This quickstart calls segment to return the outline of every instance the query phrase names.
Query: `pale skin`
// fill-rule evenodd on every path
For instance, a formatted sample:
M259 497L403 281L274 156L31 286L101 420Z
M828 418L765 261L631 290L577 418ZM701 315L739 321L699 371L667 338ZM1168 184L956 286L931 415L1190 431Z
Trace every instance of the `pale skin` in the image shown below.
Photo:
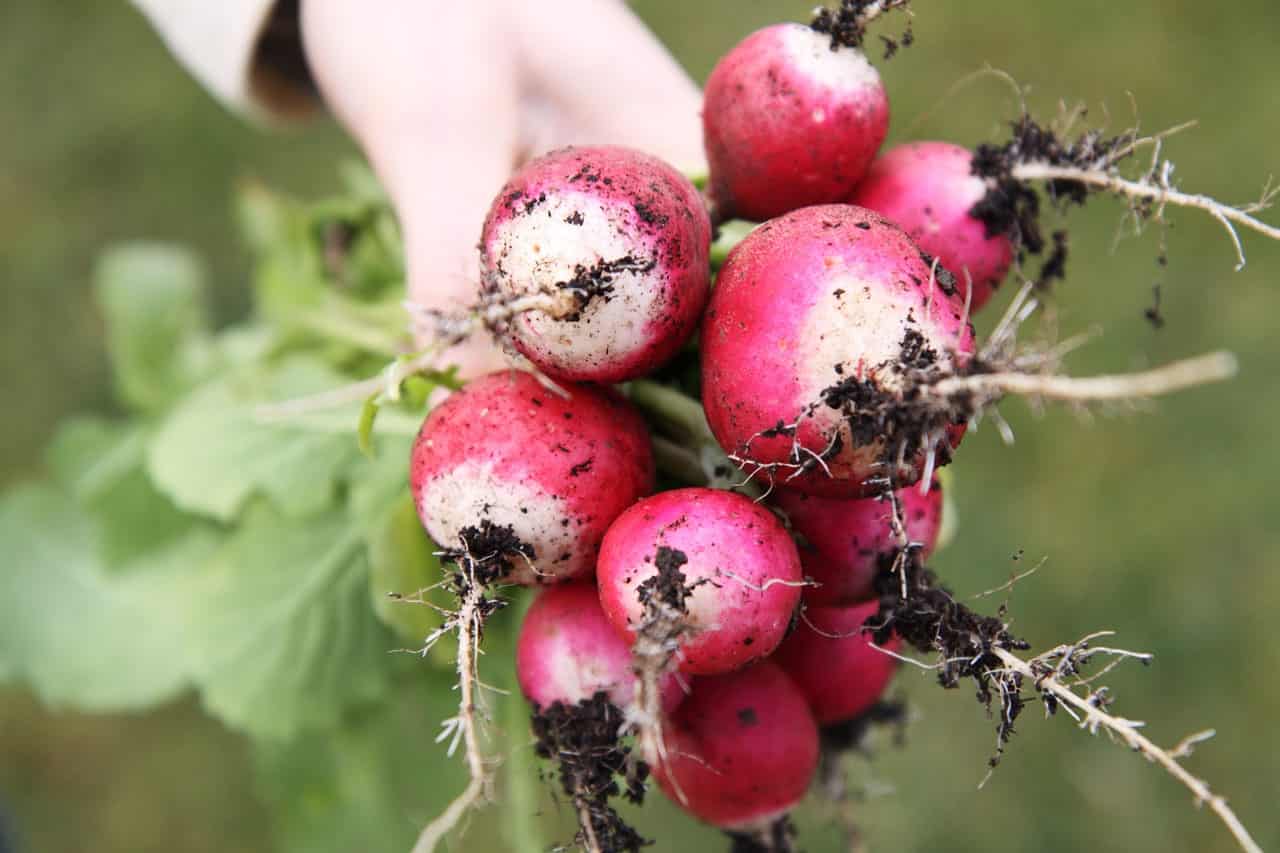
M699 89L648 29L620 0L380 0L376 13L350 0L306 0L301 4L303 39L309 64L328 107L362 147L393 199L405 237L409 297L425 307L455 310L474 300L478 277L477 242L486 210L513 169L530 157L563 145L606 143L633 146L666 159L681 170L703 170ZM468 375L500 367L504 358L487 339L477 336L442 355L441 363L458 363Z

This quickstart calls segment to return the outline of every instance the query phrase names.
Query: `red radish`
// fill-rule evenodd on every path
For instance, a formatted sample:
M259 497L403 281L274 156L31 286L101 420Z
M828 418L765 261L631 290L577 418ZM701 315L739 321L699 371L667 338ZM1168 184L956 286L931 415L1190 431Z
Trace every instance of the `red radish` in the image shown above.
M721 828L740 831L762 828L785 814L803 799L816 769L819 755L818 729L802 693L780 668L768 661L725 675L695 679L690 694L665 725L666 756L662 761L649 756L657 783L668 797L694 816Z
M523 694L536 706L544 708L558 702L571 706L590 699L598 692L604 692L615 706L625 709L635 700L636 684L631 649L616 633L604 616L595 587L584 583L571 583L543 589L525 615L517 644L516 673ZM669 713L679 705L685 694L672 672L664 680L662 691L662 708Z
M824 606L846 606L869 600L875 595L872 584L882 558L896 554L900 548L892 524L892 503L878 498L822 498L780 488L771 498L772 503L785 512L794 531L802 535L805 541L799 550L804 573L819 585L806 588L803 595L806 604ZM933 550L941 527L943 507L942 487L935 477L927 493L921 495L919 485L900 489L895 493L907 538L921 547L921 557L926 559Z
M587 386L568 386L566 398L542 386L531 373L504 371L477 378L432 411L421 428L411 454L410 483L420 517L432 538L446 549L465 545L476 558L497 559L505 581L526 584L547 583L591 574L606 528L625 508L652 490L655 476L652 451L645 424L629 403L611 391Z
M660 493L637 503L620 516L606 534L597 569L601 602L609 622L632 643L646 613L641 586L651 579L678 572L691 592L683 601L688 632L680 639L680 671L706 676L731 671L770 654L784 637L800 599L801 566L794 542L771 512L737 493L703 488L689 488Z
M832 48L831 37L801 24L789 23L767 27L748 36L721 59L706 82L703 113L704 137L710 172L711 193L724 216L762 221L805 206L843 201L864 176L886 134L889 120L888 100L878 73L859 49L851 47Z
M880 494L889 483L901 487L916 482L935 461L945 464L965 425L951 423L949 411L928 409L910 393L922 377L946 376L967 362L975 340L952 276L921 252L905 233L876 213L848 204L801 209L760 226L733 250L719 274L702 330L702 399L711 428L724 450L739 459L748 473L763 472L772 482L812 494L847 497Z
M861 631L863 624L877 613L879 603L873 601L855 607L841 608L814 607L806 609L802 623L783 643L772 660L789 675L806 698L818 723L825 726L849 720L867 711L878 701L896 671L898 661L875 646L870 633ZM882 648L897 652L902 642L894 635Z
M875 159L867 176L847 200L853 203L874 210L904 229L922 249L933 255L956 276L962 292L972 280L971 310L975 311L987 302L1007 273L1013 258L1013 246L1007 234L989 234L987 226L970 212L989 190L986 181L972 173L972 151L946 142L916 142L898 146Z
M483 286L490 297L511 303L526 297L541 297L541 309L524 311L512 318L507 330L514 345L542 371L559 380L613 382L634 378L652 370L674 354L693 333L706 300L709 286L710 221L700 194L688 179L658 158L619 146L563 148L529 162L508 182L494 202L485 221L480 245Z

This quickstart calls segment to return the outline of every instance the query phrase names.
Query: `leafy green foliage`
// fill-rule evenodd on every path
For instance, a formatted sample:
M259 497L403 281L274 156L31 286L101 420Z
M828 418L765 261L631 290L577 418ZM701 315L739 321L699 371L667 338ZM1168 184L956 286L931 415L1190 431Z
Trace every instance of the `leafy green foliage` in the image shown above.
M161 411L209 367L210 349L203 303L204 293L203 271L194 257L182 248L160 244L129 244L108 251L100 258L95 277L96 295L108 329L108 347L118 393L123 403L143 412Z
M434 743L434 722L456 713L456 699L449 687L451 679L442 673L436 677L402 684L379 706L337 730L277 743L259 743L256 752L258 785L273 814L278 848L283 852L344 853L354 850L409 850L421 826L446 805L451 794L467 784L464 764L446 759L444 745ZM435 778L430 786L422 783L427 774Z
M388 687L390 638L368 606L368 567L361 530L342 512L332 511L301 520L288 518L265 504L249 507L235 530L194 581L192 592L198 602L188 617L189 656L207 708L230 724L261 736L288 737L302 729L335 725L346 707L379 699Z
M256 411L266 401L292 398L330 389L343 383L343 377L314 360L292 359L261 376L230 375L207 384L182 401L160 427L148 451L147 468L158 488L186 511L209 516L224 522L235 519L253 495L262 494L290 515L302 516L323 510L333 503L339 474L350 466L356 448L351 434L356 420L335 418L324 424L265 418Z
M0 658L48 704L97 711L143 708L173 697L191 681L190 663L182 642L191 602L190 571L212 552L217 539L198 529L131 566L128 572L108 574L96 554L93 524L68 496L47 485L29 485L10 492L0 502L0 539L6 551L5 570L0 573Z
M154 551L171 545L204 523L182 512L154 487L145 470L145 454L150 433L145 425L115 423L95 418L77 418L64 423L55 435L47 457L55 478L75 500L92 526L97 553L105 570L123 569Z
M96 270L96 292L106 327L115 387L129 418L78 417L56 428L48 456L49 482L21 487L0 499L0 541L11 567L0 577L0 677L23 679L48 703L90 710L146 708L194 686L209 711L231 726L278 743L315 731L338 731L348 715L381 702L391 692L397 672L437 672L419 661L397 665L392 650L404 640L417 644L440 620L430 607L390 607L385 592L414 593L439 581L441 568L407 498L407 456L430 391L450 375L407 376L362 441L373 458L362 457L356 438L361 401L293 407L288 403L362 380L407 348L400 297L404 266L390 209L366 170L350 170L351 194L316 204L300 204L251 185L241 201L242 220L257 255L255 318L214 335L206 325L202 266L187 251L170 245L132 244L105 252Z

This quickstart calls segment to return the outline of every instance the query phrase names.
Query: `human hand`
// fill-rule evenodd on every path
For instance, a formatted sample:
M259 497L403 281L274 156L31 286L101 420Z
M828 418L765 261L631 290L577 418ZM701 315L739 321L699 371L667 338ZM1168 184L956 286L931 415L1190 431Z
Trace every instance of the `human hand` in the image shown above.
M374 7L345 0L303 0L302 9L303 41L313 74L331 110L359 142L393 198L404 234L410 297L424 307L454 311L474 300L478 278L477 240L489 203L516 166L533 155L567 144L618 143L648 151L683 169L702 170L699 89L621 0L469 0L384 0ZM442 363L457 363L467 376L500 366L503 358L490 340L479 336L443 354Z

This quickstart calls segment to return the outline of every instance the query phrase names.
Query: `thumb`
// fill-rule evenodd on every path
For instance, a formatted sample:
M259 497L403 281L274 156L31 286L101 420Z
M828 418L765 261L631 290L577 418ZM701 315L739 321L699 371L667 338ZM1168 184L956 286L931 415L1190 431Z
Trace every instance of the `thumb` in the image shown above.
M489 203L508 177L517 156L519 103L515 67L502 43L510 37L500 15L504 2L424 3L419 0L385 0L376 12L342 0L311 0L303 5L303 36L308 58L327 103L361 145L391 196L404 234L409 298L425 308L454 312L474 303L479 288L476 244ZM442 354L440 365L458 364L468 376L502 364L501 355L483 334Z

